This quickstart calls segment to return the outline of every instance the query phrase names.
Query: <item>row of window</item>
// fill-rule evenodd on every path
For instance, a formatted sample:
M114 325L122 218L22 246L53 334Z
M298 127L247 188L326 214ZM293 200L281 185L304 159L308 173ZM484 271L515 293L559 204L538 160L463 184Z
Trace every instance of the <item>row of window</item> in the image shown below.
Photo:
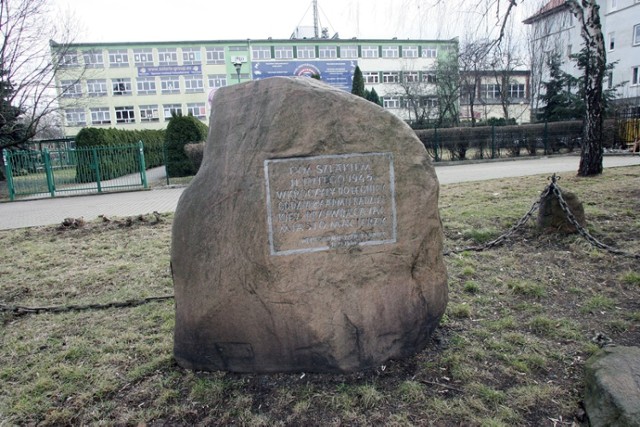
M411 98L396 96L386 96L381 98L384 109L414 108L414 103L417 103L420 108L430 109L437 108L438 104L438 100L436 97L422 96L417 97L412 99Z
M134 49L130 52L126 49L114 49L105 51L98 49L82 51L73 50L60 54L60 65L64 67L79 67L81 56L85 66L89 68L104 68L107 62L110 68L130 67L132 63L137 67L158 65L162 66L174 66L179 65L179 58L181 58L181 65L195 65L202 64L202 51L200 47L181 48L179 53L177 48L146 48ZM225 59L224 47L206 47L204 57L207 64L225 64Z
M478 86L477 97L481 99L500 99L502 94L502 88L500 84L482 84ZM526 85L521 83L510 83L505 94L508 98L521 99L526 98ZM465 91L465 96L469 96L469 91Z
M206 118L206 110L205 103L188 103L183 111L183 104L163 104L161 107L156 104L133 106L126 106L116 107L112 110L108 107L95 107L88 110L89 114L87 117L87 111L83 108L65 109L65 118L67 126L105 125L136 123L153 122L159 122L161 117L166 121L170 119L173 114L181 114L192 115L197 118L203 120ZM112 123L112 117L116 119Z
M131 78L117 78L109 79L109 85L107 79L87 79L85 93L90 97L101 97L109 95L108 88L110 87L112 96L126 96L133 95L133 89L135 84L136 95L156 95L159 87L161 94L180 94L184 86L184 93L199 93L204 92L204 81L202 75L189 75L185 76L163 76L158 78L154 77L138 77L133 83ZM83 93L83 82L75 80L61 80L61 95L68 98L81 97ZM227 86L227 74L212 74L207 76L208 88L218 88ZM240 77L248 79L248 74Z
M416 58L420 57L425 58L436 58L438 51L437 46L423 46L419 45L407 46L400 46L396 45L388 46L374 45L316 46L298 46L287 45L283 46L252 46L251 53L252 60L293 59L314 59L318 58L323 59L344 58L344 59L367 58Z
M80 67L80 57L87 68L104 68L107 63L110 68L128 67L132 64L139 67L146 66L153 66L198 65L204 62L215 65L225 63L225 47L190 47L191 48L153 48L125 49L111 49L107 50L97 49L81 51L71 50L60 55L60 65L64 67ZM326 59L343 58L347 59L364 58L437 58L438 46L420 45L409 46L353 45L338 46L334 45L326 45L314 46L310 45L300 46L286 45L284 46L251 46L251 55L253 60L290 59ZM246 53L247 47L241 47Z
M636 46L640 45L640 24L638 24L633 27L633 31L632 44ZM608 40L608 50L611 51L615 50L616 42L616 32L609 32L607 36Z
M436 83L436 75L432 72L406 71L401 72L397 71L383 72L372 71L374 72L363 72L363 78L366 84L391 83L398 83L401 81L408 83L416 83L420 82L429 83Z

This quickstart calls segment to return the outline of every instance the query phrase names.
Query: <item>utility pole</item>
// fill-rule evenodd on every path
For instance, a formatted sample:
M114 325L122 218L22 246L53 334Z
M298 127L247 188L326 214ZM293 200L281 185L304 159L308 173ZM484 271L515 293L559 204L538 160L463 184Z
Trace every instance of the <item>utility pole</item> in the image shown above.
M314 30L314 36L316 39L319 38L319 26L318 11L318 7L317 0L313 0L312 4L313 6L313 10Z

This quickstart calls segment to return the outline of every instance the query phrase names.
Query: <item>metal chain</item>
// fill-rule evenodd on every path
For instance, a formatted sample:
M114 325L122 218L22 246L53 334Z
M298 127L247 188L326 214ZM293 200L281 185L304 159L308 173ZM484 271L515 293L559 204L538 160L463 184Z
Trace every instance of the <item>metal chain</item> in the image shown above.
M538 208L541 202L551 191L551 185L548 185L542 192L538 200L534 202L528 212L521 218L508 230L497 238L479 246L469 246L464 248L451 250L442 252L445 256L466 251L484 251L500 244L525 225L533 214Z
M134 300L129 300L121 302L114 302L102 304L72 305L60 306L38 307L11 306L0 304L0 312L10 312L17 316L29 314L52 313L58 313L74 311L96 310L100 310L112 308L119 308L140 306L151 302L168 300L174 298L174 295L169 295L165 296L157 296Z
M600 241L593 236L583 227L579 223L571 211L567 203L564 199L560 190L556 183L557 179L555 174L551 177L552 181L550 186L569 222L573 225L580 235L586 239L591 245L609 252L613 254L640 259L640 254L632 254L612 247Z

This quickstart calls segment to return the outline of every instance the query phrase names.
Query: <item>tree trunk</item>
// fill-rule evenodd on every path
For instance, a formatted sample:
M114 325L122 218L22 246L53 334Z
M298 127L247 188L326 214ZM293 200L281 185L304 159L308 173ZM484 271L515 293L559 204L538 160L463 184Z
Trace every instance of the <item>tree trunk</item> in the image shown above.
M601 174L603 170L603 148L602 144L603 134L603 84L606 71L606 53L599 12L599 7L595 0L568 1L579 22L582 37L590 57L586 61L584 82L585 106L586 111L584 120L582 148L578 176L589 176Z

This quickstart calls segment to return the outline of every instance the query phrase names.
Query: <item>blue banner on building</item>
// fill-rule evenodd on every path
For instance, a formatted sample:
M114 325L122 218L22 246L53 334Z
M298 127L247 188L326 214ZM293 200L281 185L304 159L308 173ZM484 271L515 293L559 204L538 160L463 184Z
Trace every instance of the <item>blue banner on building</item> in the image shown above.
M278 76L305 76L310 77L315 74L319 75L321 80L326 83L343 90L350 92L352 88L353 75L357 62L351 61L328 60L326 61L294 61L280 62L274 61L258 62L254 62L252 68L252 78L255 80Z
M189 65L179 66L156 66L138 67L138 77L170 76L177 75L195 75L202 74L202 69L201 65Z

